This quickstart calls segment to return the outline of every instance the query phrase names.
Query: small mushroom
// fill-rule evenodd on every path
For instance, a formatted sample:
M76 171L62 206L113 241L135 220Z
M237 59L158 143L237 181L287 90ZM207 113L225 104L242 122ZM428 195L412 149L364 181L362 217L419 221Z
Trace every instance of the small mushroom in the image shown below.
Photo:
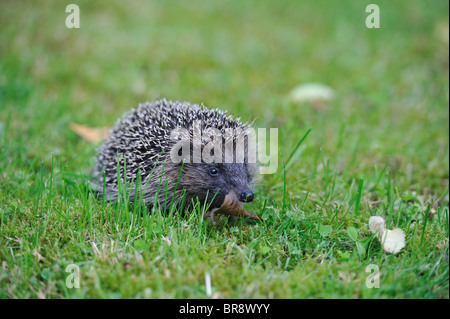
M395 254L401 251L405 246L405 234L403 230L399 228L396 228L392 230L386 229L386 222L382 217L378 216L371 216L369 219L369 226L372 233L374 233L380 242L385 252Z
M243 203L239 201L239 200L235 191L231 189L225 197L224 201L219 208L215 208L209 211L204 215L204 219L210 218L214 226L217 223L214 219L214 214L218 213L235 217L243 216L248 217L255 220L261 220L261 218L256 214L250 212L245 209Z

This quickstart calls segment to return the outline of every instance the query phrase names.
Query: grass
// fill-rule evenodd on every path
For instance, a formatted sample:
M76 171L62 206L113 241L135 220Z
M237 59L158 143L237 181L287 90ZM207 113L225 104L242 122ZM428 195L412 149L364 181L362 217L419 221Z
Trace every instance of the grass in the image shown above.
M448 30L448 2L377 1L381 15L381 29L366 29L365 1L314 2L230 1L221 3L172 1L165 3L111 1L103 4L77 0L81 13L81 29L65 28L65 3L3 1L0 13L0 259L0 298L435 298L449 298L448 240L449 236L449 109L448 44L441 34ZM113 208L89 195L88 181L97 145L84 142L68 128L71 121L97 127L110 126L126 111L144 101L165 97L221 107L244 119L256 119L255 127L278 127L280 164L277 174L264 176L250 208L264 219L261 223L227 225L222 218L216 227L203 220L201 207L185 217L141 214L123 204ZM389 228L400 227L406 232L406 247L398 255L385 254L367 226L371 215L383 215ZM336 97L326 105L294 104L286 97L293 87L306 82L321 82L335 89ZM80 289L66 287L67 265L78 264L81 274ZM366 266L373 264L380 268L380 288L368 288ZM205 274L211 276L212 296L206 295Z

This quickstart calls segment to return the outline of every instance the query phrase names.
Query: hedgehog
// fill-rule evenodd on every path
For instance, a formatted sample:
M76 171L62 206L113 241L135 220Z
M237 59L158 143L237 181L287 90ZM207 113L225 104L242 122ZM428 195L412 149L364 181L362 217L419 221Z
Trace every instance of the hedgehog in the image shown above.
M254 201L253 191L258 175L258 163L250 153L255 150L254 139L251 138L252 123L243 123L239 118L235 119L219 108L211 109L202 104L192 104L188 102L170 101L163 99L152 103L146 102L125 114L109 132L107 140L97 149L97 161L93 174L94 182L99 193L103 192L109 201L115 202L119 196L120 185L128 185L129 202L134 203L137 192L150 211L155 208L167 213L168 209L173 205L183 213L192 208L195 203L204 203L208 209L204 216L216 224L214 217L217 213L228 215L232 220L244 216L254 219L260 219L257 215L245 209L244 204Z

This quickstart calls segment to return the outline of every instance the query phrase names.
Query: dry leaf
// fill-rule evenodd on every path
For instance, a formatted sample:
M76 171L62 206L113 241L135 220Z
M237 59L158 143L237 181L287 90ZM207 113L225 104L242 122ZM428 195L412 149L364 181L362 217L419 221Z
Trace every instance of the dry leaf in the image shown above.
M85 140L89 142L98 142L108 137L108 128L104 127L105 128L94 128L74 123L71 123L70 126L71 130L73 131L79 136Z
M385 225L385 221L382 217L378 216L373 216L369 218L369 227L372 233L374 233L380 242L385 252L395 254L405 247L405 234L403 230L399 228L396 228L393 230L386 229Z

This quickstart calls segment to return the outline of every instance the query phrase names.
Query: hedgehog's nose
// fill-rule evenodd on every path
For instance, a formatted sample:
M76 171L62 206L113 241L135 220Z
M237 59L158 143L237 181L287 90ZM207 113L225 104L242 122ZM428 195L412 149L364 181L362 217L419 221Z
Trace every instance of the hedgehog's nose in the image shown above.
M240 196L240 201L243 202L252 202L254 198L254 196L253 192L249 189L244 191L243 191Z

